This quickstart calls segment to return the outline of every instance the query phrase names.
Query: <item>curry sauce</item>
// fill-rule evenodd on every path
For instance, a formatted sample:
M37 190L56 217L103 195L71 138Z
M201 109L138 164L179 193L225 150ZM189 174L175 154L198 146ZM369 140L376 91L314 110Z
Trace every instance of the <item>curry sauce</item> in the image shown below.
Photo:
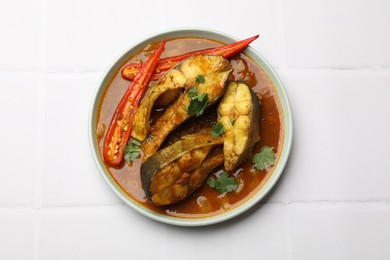
M127 195L140 204L158 213L184 218L195 218L213 216L230 210L238 206L250 198L261 188L272 173L274 166L265 171L259 171L254 169L252 161L252 154L247 160L231 173L235 176L238 184L238 190L222 194L205 184L182 202L172 205L160 207L154 206L148 202L141 184L140 171L142 160L141 158L131 163L122 162L117 168L105 164L112 177ZM262 146L274 147L277 159L282 148L284 130L281 105L274 86L263 70L250 58L243 54L238 54L229 59L234 71L229 79L243 81L254 90L261 102L260 135L260 140L254 148L253 153L259 152ZM122 78L120 70L107 86L101 101L96 129L103 129L108 127L117 106L131 82ZM217 120L216 105L212 105L201 117L194 117L188 120L172 132L165 141L162 148L179 139L181 135L196 133L201 128L213 126ZM221 43L207 39L189 37L167 40L164 52L161 57L168 57L196 50L221 46ZM128 60L124 66L131 63L145 61L159 43L149 45ZM155 107L152 113L152 121L162 114L164 108ZM102 159L103 143L106 132L102 137L98 138L100 153ZM224 170L221 165L210 174L218 174Z

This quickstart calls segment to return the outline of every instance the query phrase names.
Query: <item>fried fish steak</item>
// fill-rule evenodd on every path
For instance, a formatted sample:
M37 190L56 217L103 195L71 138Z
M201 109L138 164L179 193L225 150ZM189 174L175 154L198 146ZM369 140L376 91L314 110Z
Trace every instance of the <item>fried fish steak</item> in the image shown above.
M185 135L180 140L148 157L141 165L141 182L147 198L155 205L166 205L175 203L184 199L202 185L205 179L211 170L223 163L223 157L222 148L219 148L217 153L213 147L222 145L223 141L222 137L215 138L211 136L211 128L206 128L195 134Z
M207 94L207 107L216 102L224 93L226 83L232 71L230 63L221 56L202 55L198 55L189 58L182 62L176 69L180 70L186 78L185 90L166 110L156 121L149 131L143 133L149 133L148 139L147 137L142 145L142 149L146 158L156 152L170 132L171 132L186 120L191 117L187 111L192 99L188 96L188 92L192 87L196 87L198 95ZM149 128L145 124L148 120L143 120L144 129ZM203 80L199 82L199 76L201 76ZM144 137L144 135L139 137Z
M226 89L226 91L218 106L218 120L224 127L225 131L222 136L224 140L223 150L224 158L224 168L228 171L234 170L248 155L252 151L254 146L260 139L259 128L260 112L260 106L258 98L251 88L244 83L240 82L230 82Z
M221 146L214 148L210 145L193 150L179 158L177 161L170 163L163 168L153 177L149 190L150 201L155 205L160 206L173 204L184 200L200 187L204 182L210 172L215 168L223 163L223 154Z

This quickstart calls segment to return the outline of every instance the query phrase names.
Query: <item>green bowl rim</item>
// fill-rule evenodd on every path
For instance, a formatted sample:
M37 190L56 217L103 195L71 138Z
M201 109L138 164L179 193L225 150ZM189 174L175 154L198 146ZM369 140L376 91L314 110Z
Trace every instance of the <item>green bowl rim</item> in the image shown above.
M185 218L174 217L157 213L145 207L127 195L115 181L106 169L104 164L101 160L95 135L96 116L97 110L95 107L99 105L103 93L108 81L112 78L112 74L119 69L130 54L145 46L145 44L169 38L189 36L201 37L220 40L227 43L240 40L238 38L222 32L205 28L185 27L166 30L145 37L139 41L134 43L117 57L105 71L94 93L90 108L88 123L89 144L97 167L101 175L108 185L121 200L136 211L149 218L167 224L182 226L203 226L220 223L233 218L245 212L251 208L264 198L276 183L282 174L288 159L291 150L293 133L293 125L291 109L285 89L281 81L272 67L266 59L250 46L246 49L244 53L252 58L266 73L272 82L279 96L283 111L285 133L280 156L276 165L271 175L263 186L251 197L241 205L227 212L214 216L189 219Z

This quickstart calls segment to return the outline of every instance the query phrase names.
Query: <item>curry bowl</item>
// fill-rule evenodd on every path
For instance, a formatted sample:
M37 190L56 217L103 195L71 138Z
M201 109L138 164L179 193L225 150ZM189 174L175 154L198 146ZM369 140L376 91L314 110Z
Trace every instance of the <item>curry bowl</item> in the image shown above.
M100 174L116 195L130 207L147 217L163 223L182 226L204 226L218 223L234 218L257 204L272 188L281 176L288 159L292 142L292 117L289 103L285 89L272 67L256 50L248 46L257 36L242 40L221 32L206 29L182 28L162 32L148 37L134 44L116 59L104 74L94 94L88 122L89 140L92 154ZM149 65L151 84L142 87L143 78L136 73L132 74L132 70L147 71ZM227 49L237 43L245 47L228 54ZM161 96L152 97L154 92L164 89ZM167 69L163 71L161 64L165 58ZM166 89L168 79L172 81L170 88Z

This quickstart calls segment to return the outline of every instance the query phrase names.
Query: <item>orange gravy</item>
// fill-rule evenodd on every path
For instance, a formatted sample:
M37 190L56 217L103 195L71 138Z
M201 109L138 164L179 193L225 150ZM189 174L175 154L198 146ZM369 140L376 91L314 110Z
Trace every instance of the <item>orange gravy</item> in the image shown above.
M261 188L272 173L273 166L266 171L254 170L252 160L251 156L232 173L237 178L238 190L223 195L205 184L185 200L174 205L159 207L151 205L146 199L141 183L139 170L141 165L141 158L129 164L124 162L118 167L112 167L105 163L106 168L125 193L140 204L158 213L184 218L196 218L217 215L233 209L249 199ZM229 59L234 70L230 80L241 80L251 87L261 100L260 141L255 147L253 153L259 152L262 146L273 147L277 158L282 148L284 129L282 111L278 95L271 81L262 69L250 58L241 53ZM118 104L131 82L120 77L122 72L118 71L106 88L105 93L101 101L96 128L103 123L107 129ZM169 57L196 50L221 46L221 43L207 39L187 37L167 40L164 52L161 57ZM171 143L181 135L196 132L201 126L212 126L216 121L216 106L212 106L199 118L192 118L171 133L166 142ZM158 43L147 46L137 54L129 58L126 64L143 61L147 58L156 47ZM102 161L102 156L104 135L102 139L98 140ZM223 170L222 166L215 169L211 174L217 174ZM151 113L158 114L157 109Z

